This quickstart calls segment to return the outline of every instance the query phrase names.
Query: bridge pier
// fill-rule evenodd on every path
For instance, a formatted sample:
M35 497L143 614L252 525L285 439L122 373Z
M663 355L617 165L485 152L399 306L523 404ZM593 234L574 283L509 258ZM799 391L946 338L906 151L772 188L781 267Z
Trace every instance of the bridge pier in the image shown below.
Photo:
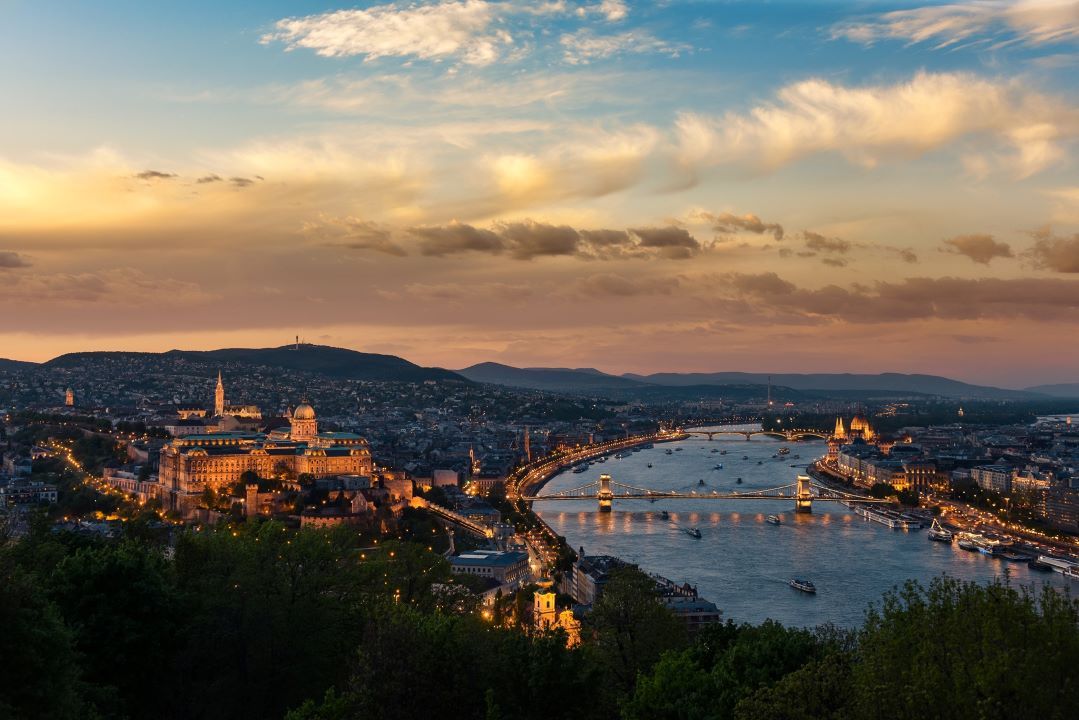
M598 508L600 513L611 513L612 507L613 493L611 489L611 476L608 474L601 474L599 481L598 502Z
M795 498L795 513L812 513L812 496L810 488L810 478L806 475L798 475L797 478Z

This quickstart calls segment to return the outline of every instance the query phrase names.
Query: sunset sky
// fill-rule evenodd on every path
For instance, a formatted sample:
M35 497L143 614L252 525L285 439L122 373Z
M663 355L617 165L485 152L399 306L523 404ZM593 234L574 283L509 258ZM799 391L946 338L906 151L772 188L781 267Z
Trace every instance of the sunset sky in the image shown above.
M593 366L609 371L927 372L1013 387L1079 379L1079 2L706 2L293 2L0 0L0 357L38 361L75 349L153 350L282 345L298 334L310 342L397 354L421 364L455 368L486 360L518 365Z

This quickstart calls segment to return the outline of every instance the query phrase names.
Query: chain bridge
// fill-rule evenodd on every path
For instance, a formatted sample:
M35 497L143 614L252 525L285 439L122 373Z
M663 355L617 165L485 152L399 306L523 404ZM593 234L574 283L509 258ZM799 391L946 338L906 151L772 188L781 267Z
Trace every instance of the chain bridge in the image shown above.
M660 500L765 500L794 502L795 512L811 513L813 501L868 504L887 503L886 500L865 497L841 491L819 484L806 475L798 475L795 482L787 485L759 490L748 490L744 492L706 492L657 490L633 486L615 481L605 473L596 481L574 488L546 495L520 497L526 501L561 501L593 499L598 501L599 512L610 512L613 500L646 500L652 502Z
M693 429L680 429L683 434L690 435L707 436L708 440L713 440L715 436L728 435L743 436L748 442L754 436L763 435L783 439L791 442L808 438L828 439L829 435L825 432L813 429L755 430L743 430L729 429L715 430Z

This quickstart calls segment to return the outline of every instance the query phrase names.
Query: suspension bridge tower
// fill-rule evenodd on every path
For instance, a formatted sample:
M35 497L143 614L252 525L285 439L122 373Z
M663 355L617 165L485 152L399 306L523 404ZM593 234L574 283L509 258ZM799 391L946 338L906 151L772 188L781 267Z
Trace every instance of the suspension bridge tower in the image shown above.
M810 478L806 475L798 475L797 478L795 498L795 511L798 513L812 513L812 496L810 486Z
M599 481L598 501L599 507L599 512L603 513L607 513L611 512L612 508L613 493L611 489L611 476L608 474L601 474Z

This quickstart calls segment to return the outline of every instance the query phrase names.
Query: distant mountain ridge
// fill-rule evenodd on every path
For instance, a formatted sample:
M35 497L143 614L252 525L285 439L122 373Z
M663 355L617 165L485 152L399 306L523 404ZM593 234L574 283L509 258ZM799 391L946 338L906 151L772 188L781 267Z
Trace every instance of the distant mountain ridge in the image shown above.
M724 372L708 373L672 373L608 375L591 368L580 369L531 367L522 368L487 362L456 371L473 381L557 392L582 392L625 391L665 388L762 387L770 383L777 389L786 388L797 391L889 393L943 396L957 398L998 399L1031 399L1039 396L1035 392L1004 389L971 384L935 375L890 373L872 374L813 374Z
M1032 397L1035 393L1023 390L1013 390L971 384L940 376L920 374L886 373L875 374L829 373L804 374L792 373L775 373L718 372L714 373L661 373L646 375L627 374L622 377L653 384L673 386L711 384L715 385L738 384L764 384L770 382L774 385L788 387L799 390L852 390L908 392L961 398L965 397L991 399L1022 399Z
M575 369L565 368L519 368L492 362L484 362L457 371L457 373L473 381L521 388L559 392L633 388L648 385L635 380L607 374L592 368Z
M64 354L43 364L47 367L67 367L114 357L184 360L208 364L236 362L317 373L333 378L354 380L420 382L431 380L469 382L463 377L446 369L422 367L396 356L361 352L352 350L327 346L301 344L270 348L230 348L206 351L171 350L163 353L89 352Z
M1024 389L1029 392L1033 392L1061 398L1079 398L1079 383L1062 383L1058 384L1053 384L1039 385Z

